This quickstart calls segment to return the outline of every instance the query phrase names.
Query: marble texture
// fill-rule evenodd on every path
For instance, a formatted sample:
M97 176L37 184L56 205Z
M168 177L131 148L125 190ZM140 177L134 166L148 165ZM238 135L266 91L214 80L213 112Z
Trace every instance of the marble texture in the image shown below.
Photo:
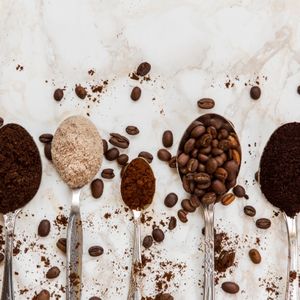
M174 155L182 133L188 124L203 112L197 108L196 101L203 97L212 97L217 101L213 112L223 115L234 123L242 144L243 162L238 182L246 186L250 200L237 199L230 207L216 205L216 226L218 230L227 232L236 252L236 266L227 271L226 277L239 283L241 290L238 295L225 295L219 286L225 279L221 278L216 287L217 299L284 299L287 247L286 229L282 215L275 216L274 209L263 197L253 179L265 143L275 128L286 122L300 120L300 96L295 92L300 82L300 31L299 22L300 2L295 0L242 1L238 0L219 1L177 0L152 1L148 0L68 0L16 1L0 0L0 115L7 122L20 123L33 135L42 153L43 149L37 138L41 133L53 132L63 119L72 114L88 114L103 136L108 137L109 132L123 132L127 125L137 125L141 134L131 138L131 148L126 152L133 158L144 149L154 154L161 146L161 134L166 129L173 129L175 142L171 150ZM64 267L66 258L55 246L56 240L66 235L66 227L55 225L54 220L58 214L68 215L71 193L59 178L53 167L43 156L43 180L38 194L19 216L16 227L16 240L21 240L20 253L14 257L16 300L32 299L34 292L46 288L53 293L51 299L65 299L60 287L65 285ZM125 300L128 288L132 231L131 214L125 211L120 198L118 164L105 161L103 167L112 166L118 175L112 180L105 180L105 192L100 200L92 199L88 186L84 191L81 205L84 230L83 300L97 295L102 299ZM144 279L144 295L153 297L156 293L156 276L160 277L171 270L175 276L168 283L167 291L177 300L202 299L203 256L202 215L200 211L190 216L188 224L181 224L172 232L166 231L165 241L152 247L152 261ZM175 214L179 206L171 209L164 208L163 199L168 192L177 192L181 200L186 197L177 174L155 158L152 165L157 178L157 189L154 202L146 214L154 218L143 229L143 236L150 233L152 224ZM95 102L78 99L73 91L76 83L89 86L108 79L108 84ZM257 207L257 217L268 217L272 219L272 229L264 231L255 228L255 220L244 216L243 208L246 203ZM137 82L127 76L143 61L150 61L152 68L149 81ZM62 271L58 279L46 280L45 275L48 268L41 260L42 256L49 257L50 266L58 265ZM43 217L52 220L51 234L46 238L37 237L37 225ZM262 252L262 265L253 265L248 258L248 250L254 246ZM262 89L261 99L255 102L249 98L249 89L257 80ZM88 256L88 248L96 244L102 245L106 251L99 259ZM142 88L142 97L136 104L129 99L131 88L136 84ZM52 96L55 87L65 87L65 98L58 104ZM172 261L171 265L160 268L166 261ZM87 73L91 68L96 73L92 76ZM268 289L273 283L275 292ZM111 217L105 218L105 213L111 213ZM149 256L151 251L146 250L144 255ZM260 245L254 245L259 237ZM177 267L184 264L182 271ZM2 278L3 263L0 272Z

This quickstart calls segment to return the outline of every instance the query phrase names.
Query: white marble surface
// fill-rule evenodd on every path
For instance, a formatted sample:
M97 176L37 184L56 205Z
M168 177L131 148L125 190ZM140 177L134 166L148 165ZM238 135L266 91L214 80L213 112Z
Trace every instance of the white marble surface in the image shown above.
M238 199L230 207L216 206L216 226L231 235L237 254L237 266L226 273L227 278L238 282L242 291L237 295L225 295L220 287L222 278L216 288L217 299L283 299L286 272L287 240L283 216L274 217L274 209L262 196L257 185L252 182L264 145L272 131L283 122L300 120L300 97L295 91L300 82L300 31L299 22L300 2L295 0L244 1L236 0L221 1L177 0L152 1L148 0L71 0L14 1L0 0L0 115L8 122L20 123L33 135L42 153L38 137L41 133L54 131L58 124L69 114L89 114L105 138L113 131L124 133L124 128L130 124L140 127L140 135L132 138L129 153L131 159L144 149L155 154L161 145L161 134L166 129L172 129L175 135L174 154L181 135L188 124L201 113L195 102L201 97L213 97L216 101L215 112L223 115L234 122L243 147L243 163L238 182L247 186L249 201ZM64 299L65 295L58 290L65 283L64 266L65 257L56 248L55 244L58 237L66 235L65 228L58 229L53 222L58 213L68 214L71 194L43 155L43 178L41 187L37 195L21 214L16 226L16 240L22 240L21 251L14 259L16 299L32 299L34 292L46 288L53 292L52 299ZM122 207L118 215L113 212L122 205L119 190L119 175L113 180L105 182L105 193L99 201L91 198L89 188L85 189L82 199L82 213L84 221L84 261L83 276L84 286L82 300L97 295L103 299L126 299L129 276L126 266L130 266L130 253L132 230L130 216ZM150 265L152 270L144 280L145 296L155 296L155 277L171 269L175 274L167 289L177 300L202 299L203 238L201 231L203 220L200 212L191 215L187 224L181 224L172 232L166 232L165 242L152 246L153 260ZM178 208L168 209L163 206L164 195L173 191L177 192L181 199L185 196L176 173L155 158L152 165L157 178L157 190L154 203L148 212L156 222L175 214ZM129 98L130 90L137 83L127 76L141 61L149 61L152 66L150 81L138 83L143 90L141 100L134 104ZM90 85L108 79L106 90L98 96L99 102L83 101L74 95L74 84ZM244 217L243 206L247 203L257 207L257 217L272 217L272 228L266 231L256 229L254 219ZM50 258L50 265L59 265L62 271L58 279L45 280L47 268L41 261L42 254ZM253 265L248 258L248 250L253 247L258 236L261 240L262 265ZM38 222L45 217L52 221L51 235L46 238L38 238L36 234ZM259 101L250 100L248 83L254 84L257 77L263 94ZM87 252L90 245L101 244L106 251L100 258L91 258ZM174 266L159 271L159 264L168 260L187 265L181 273ZM54 88L66 86L65 97L60 104L52 99ZM276 276L283 280L275 280L277 295L266 290ZM117 164L105 162L104 167L111 166L118 172ZM151 233L151 227L144 226L143 235ZM110 219L103 218L106 212L113 213ZM225 83L229 81L235 85L227 89ZM96 70L92 77L87 73L90 69ZM25 68L21 71L16 69L18 63ZM44 244L46 249L40 250L40 244ZM0 268L2 277L3 264Z

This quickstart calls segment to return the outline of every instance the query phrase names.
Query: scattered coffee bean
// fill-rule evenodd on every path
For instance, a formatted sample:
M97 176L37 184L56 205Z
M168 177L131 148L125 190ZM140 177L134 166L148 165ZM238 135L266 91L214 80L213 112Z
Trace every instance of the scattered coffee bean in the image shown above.
M0 118L0 127L2 127L4 123L4 120L1 116Z
M183 209L187 212L193 212L197 209L195 207L191 205L191 203L189 199L184 199L183 201L182 199L181 205Z
M106 151L105 156L105 157L108 161L112 161L118 158L119 156L119 150L116 148L114 147Z
M37 300L50 300L50 295L49 291L48 291L44 289L32 299Z
M213 99L209 98L203 98L199 100L198 100L197 104L199 108L204 109L210 109L214 107L215 105L215 101Z
M160 229L159 228L155 228L152 232L153 239L157 242L159 242L159 243L163 241L165 236L164 237L164 232Z
M110 143L115 146L123 149L129 148L128 147L130 143L128 139L124 136L121 135L117 133L112 133L110 134L111 138L109 140Z
M175 300L173 299L175 298L168 293L161 293L157 295L156 296L154 300Z
M145 248L147 249L151 247L153 243L153 239L152 236L148 235L144 237L143 242L144 243L142 243Z
M101 298L94 296L90 298L88 299L90 300L101 300Z
M60 273L60 269L57 267L53 267L49 269L46 274L46 278L51 279L58 277Z
M103 153L105 154L107 152L108 148L108 144L106 140L104 139L102 139L103 147Z
M245 206L244 209L244 213L249 216L252 217L254 217L256 214L256 210L253 206L247 205L249 206Z
M216 202L216 198L217 198L215 193L213 192L207 192L209 193L205 193L201 199L201 201L204 205L208 205L212 204Z
M170 160L172 156L170 152L168 150L164 149L160 149L157 153L158 158L163 161L170 161Z
M5 257L3 253L0 253L0 262L1 264L2 260L3 262Z
M223 195L221 199L221 203L226 206L231 204L235 199L235 195L233 193L229 193L224 195Z
M61 238L57 241L56 245L58 249L59 248L62 252L66 253L66 242L67 242L66 238Z
M101 173L101 176L106 179L111 179L115 177L114 170L110 168L105 168L107 169L103 169Z
M85 99L86 95L87 97L87 92L85 88L80 85L76 85L75 90L76 95L81 99Z
M174 193L169 193L165 198L164 202L165 206L166 206L170 208L175 206L178 200L178 196Z
M39 137L39 141L43 143L51 143L53 138L53 135L51 134L45 133L47 134L43 134Z
M104 189L104 184L102 180L98 178L96 179L94 179L91 184L91 192L93 197L97 199L101 197L103 193Z
M139 129L135 126L127 126L126 128L126 132L130 135L135 135L139 134Z
M64 93L63 89L58 88L58 89L55 90L53 96L56 101L61 101L64 95Z
M144 151L143 151L139 153L138 157L141 157L147 160L149 164L150 163L153 161L153 155L151 153Z
M182 209L180 209L177 214L180 221L184 223L186 223L188 221L187 217L187 213Z
M300 84L297 88L297 92L300 96Z
M140 76L144 76L148 74L149 73L151 69L151 65L147 62L144 62L140 64L137 69L136 74Z
M261 94L261 90L258 86L255 86L251 87L250 91L250 95L252 99L256 100L260 98Z
M129 158L127 154L122 154L117 158L117 162L121 165L124 166L122 165L126 165L129 159Z
M270 228L271 224L271 221L269 219L265 218L261 218L256 221L256 226L261 229L266 229Z
M175 228L177 225L177 219L173 216L171 216L168 227L169 231L170 230L176 229Z
M133 101L135 101L139 100L141 96L141 92L142 92L140 88L138 87L134 87L131 92L131 95L130 96Z
M173 144L173 135L172 131L168 130L167 130L163 133L162 140L163 146L167 148L171 147Z
M239 287L236 283L232 282L223 282L221 288L222 286L223 291L225 291L227 293L231 294L235 294L239 292Z
M256 249L251 249L249 252L249 256L251 260L254 264L259 264L261 261L261 256L258 250Z
M191 195L190 200L190 204L195 208L196 208L200 207L201 203L201 201L199 197L199 195L198 197L195 193L194 195Z
M90 256L94 257L101 256L103 254L104 250L101 246L91 246L88 250Z
M244 187L241 186L241 185L237 185L233 188L233 192L235 195L236 196L240 198L244 197L246 194Z
M38 227L38 235L42 237L46 237L49 233L50 231L51 225L49 221L50 220L45 219L41 221Z
M51 143L46 143L44 146L44 153L46 158L50 161L52 161L51 145Z
M173 156L169 161L169 167L175 169L173 168L177 168L177 160L176 156Z

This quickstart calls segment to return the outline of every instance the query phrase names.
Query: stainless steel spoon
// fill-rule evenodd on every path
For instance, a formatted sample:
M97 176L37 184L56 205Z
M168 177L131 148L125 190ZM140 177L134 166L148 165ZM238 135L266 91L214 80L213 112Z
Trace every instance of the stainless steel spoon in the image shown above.
M210 204L208 205L201 203L204 215L205 229L205 246L204 269L204 300L215 300L215 292L214 269L214 204ZM219 115L215 114L206 114L199 117L193 121L185 132L180 142L177 154L177 158L182 152L183 146L189 137L189 129L193 123L198 121L203 122L208 119L214 118L219 119L224 123L228 124L233 132L235 133L233 124L223 117ZM177 169L179 174L182 180L183 176L177 162ZM237 177L240 170L238 168ZM236 141L240 144L238 140Z

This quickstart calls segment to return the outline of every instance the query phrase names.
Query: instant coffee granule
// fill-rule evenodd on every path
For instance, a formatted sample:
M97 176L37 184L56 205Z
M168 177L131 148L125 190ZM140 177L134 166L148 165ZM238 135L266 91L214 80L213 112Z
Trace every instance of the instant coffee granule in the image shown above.
M293 217L300 211L300 123L295 122L293 123L288 123L278 128L271 136L265 148L261 159L260 168L260 178L261 190L269 202L275 206L283 210L288 216Z

